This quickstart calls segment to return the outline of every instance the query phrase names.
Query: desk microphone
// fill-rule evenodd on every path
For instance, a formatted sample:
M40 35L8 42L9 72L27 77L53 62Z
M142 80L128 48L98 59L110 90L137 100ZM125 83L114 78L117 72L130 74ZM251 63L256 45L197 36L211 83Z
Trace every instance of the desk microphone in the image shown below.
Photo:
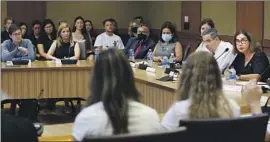
M218 60L222 55L228 51L229 51L229 48L226 48L222 54L215 59Z

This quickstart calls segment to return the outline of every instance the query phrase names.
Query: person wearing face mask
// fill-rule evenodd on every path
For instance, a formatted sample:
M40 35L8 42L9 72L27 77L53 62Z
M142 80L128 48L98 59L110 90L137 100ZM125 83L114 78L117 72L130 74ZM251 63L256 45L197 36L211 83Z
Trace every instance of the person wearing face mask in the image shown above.
M133 50L134 52L135 59L142 59L146 58L147 52L148 54L149 49L153 49L155 44L153 40L149 38L150 33L149 28L147 25L143 24L137 29L137 37L131 37L126 45L125 49L125 53L128 57L130 53L130 50Z
M124 45L126 45L128 41L131 37L137 37L137 30L140 24L137 20L134 19L129 22L128 31L128 35L127 35L122 38Z
M170 57L173 52L175 57L176 57L175 61L177 62L181 62L182 58L182 47L179 41L177 41L177 39L175 27L171 22L166 22L162 25L160 35L160 39L155 48L153 53L154 57L153 60L158 62L162 60L164 56Z
M210 18L207 18L203 19L200 25L200 33L202 37L203 32L211 28L215 28L215 25L212 19ZM201 42L198 47L195 51L196 52L200 51L204 51L211 52L206 48L206 44L203 42Z

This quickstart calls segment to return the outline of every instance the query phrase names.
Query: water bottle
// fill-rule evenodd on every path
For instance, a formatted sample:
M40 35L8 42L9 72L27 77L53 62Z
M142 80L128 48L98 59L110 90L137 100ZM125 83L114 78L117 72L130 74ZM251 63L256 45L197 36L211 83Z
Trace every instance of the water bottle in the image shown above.
M162 68L165 69L169 67L169 64L167 56L164 56L162 62Z
M237 80L236 75L236 71L233 66L230 70L229 80L230 84L231 85L235 85L236 83L236 78Z
M95 60L96 60L99 54L99 51L96 47L95 52Z
M130 61L134 61L134 57L135 59L134 54L134 50L132 49L130 49L129 55L129 59Z
M174 63L175 59L174 53L171 53L169 60L169 63Z
M153 63L153 54L151 49L149 49L147 56L147 60L148 66L152 67Z

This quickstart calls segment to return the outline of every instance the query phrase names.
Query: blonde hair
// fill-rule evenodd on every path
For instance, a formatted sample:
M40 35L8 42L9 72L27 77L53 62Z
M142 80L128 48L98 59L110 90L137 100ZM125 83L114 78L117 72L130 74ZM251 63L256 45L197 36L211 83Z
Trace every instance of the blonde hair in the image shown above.
M182 73L178 90L177 94L178 93L180 97L180 100L184 100L191 99L191 104L189 108L189 119L206 119L213 118L232 117L233 113L229 102L222 92L222 82L219 68L217 63L215 59L211 53L205 52L197 52L189 56L183 68L183 72Z
M71 46L73 46L74 45L72 36L71 29L69 25L65 23L66 24L61 24L58 28L56 41L57 47L60 47L62 45L63 41L62 36L61 38L61 33L63 29L68 28L70 33L69 37L70 45Z

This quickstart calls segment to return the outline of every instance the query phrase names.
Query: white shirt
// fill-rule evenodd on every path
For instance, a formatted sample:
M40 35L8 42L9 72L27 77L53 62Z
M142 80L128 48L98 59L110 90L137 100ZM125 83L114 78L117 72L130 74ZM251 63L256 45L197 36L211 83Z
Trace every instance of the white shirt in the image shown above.
M112 135L113 133L113 129L112 127L108 116L104 109L102 101L97 103L83 109L77 116L74 123L73 128L72 136L78 141L82 141L84 137L91 136ZM129 102L128 123L128 129L131 134L150 133L164 131L160 125L158 113L153 109L145 105L138 102L132 101Z
M195 52L204 51L211 52L207 49L206 44L203 43L205 42L201 42L197 49L196 48Z
M124 47L123 43L121 39L118 35L113 34L112 36L107 35L105 31L104 33L101 34L97 36L97 37L95 41L94 47L97 47L102 46L103 50L106 50L110 48L115 47L119 49L124 49Z
M162 126L169 130L176 130L179 128L179 124L180 120L188 120L189 118L189 108L191 104L191 100L183 100L185 101L180 101L175 103L168 111L163 118L162 122L161 123ZM240 115L240 108L237 103L232 100L229 99L229 102L231 106L233 112L233 116L235 117L239 117Z
M217 62L219 66L221 72L222 72L231 65L236 56L236 55L233 51L233 45L231 43L227 42L221 41L216 50L214 54L214 56L217 60ZM229 50L223 54L223 52L224 52L227 47ZM224 55L221 55L222 54Z

